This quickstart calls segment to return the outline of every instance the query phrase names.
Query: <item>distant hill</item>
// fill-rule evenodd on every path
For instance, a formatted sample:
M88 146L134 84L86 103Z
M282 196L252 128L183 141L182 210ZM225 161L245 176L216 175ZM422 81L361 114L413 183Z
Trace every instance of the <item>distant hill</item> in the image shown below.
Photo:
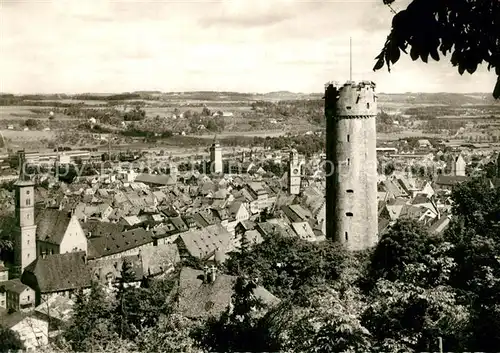
M379 101L384 102L407 104L433 104L459 106L466 104L485 105L500 104L500 101L493 99L491 93L470 93L466 94L452 93L410 93L396 94L378 93Z
M18 105L27 101L67 99L112 101L143 100L149 100L158 102L167 101L185 101L230 102L275 101L304 100L308 99L315 100L322 98L323 93L297 93L286 91L281 91L262 93L223 92L209 91L174 92L146 91L137 91L133 92L111 93L56 94L36 94L16 95L5 93L0 94L0 105ZM394 94L381 92L377 94L381 103L435 105L459 106L468 105L500 105L500 100L494 100L490 93L469 93L465 94L453 93L408 93Z

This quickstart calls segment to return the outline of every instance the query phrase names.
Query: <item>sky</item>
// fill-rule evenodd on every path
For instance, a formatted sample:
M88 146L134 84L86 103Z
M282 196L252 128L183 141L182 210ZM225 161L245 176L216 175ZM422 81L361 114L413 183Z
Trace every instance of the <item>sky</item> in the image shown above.
M390 72L385 69L373 73L374 58L382 47L389 32L393 13L379 0L309 0L94 0L0 0L0 92L19 93L81 93L88 92L111 93L143 90L176 91L210 90L221 91L256 92L288 91L309 93L322 92L327 81L346 81L349 77L349 37L352 37L353 80L374 80L379 92L393 93L416 92L491 92L497 77L483 66L473 75L460 76L447 59L427 64L403 56ZM394 5L395 10L403 10L410 0L397 0Z

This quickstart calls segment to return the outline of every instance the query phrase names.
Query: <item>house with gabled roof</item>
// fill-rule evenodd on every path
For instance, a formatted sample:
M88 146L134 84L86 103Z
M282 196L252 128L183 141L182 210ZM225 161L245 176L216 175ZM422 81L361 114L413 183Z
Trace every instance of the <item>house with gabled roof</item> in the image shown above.
M325 240L325 236L324 235L318 236L320 237L317 236L308 222L291 222L291 227L300 239L313 242Z
M44 209L37 215L36 220L37 228L36 232L37 240L37 255L66 253L83 251L87 253L87 240L80 223L75 215L70 213L53 209Z
M38 305L43 301L56 294L71 297L79 288L89 288L91 283L91 278L89 269L87 265L87 256L84 251L40 256L27 267L22 274L21 281L30 287L35 291L35 304Z
M28 286L22 283L20 279L16 278L10 280L0 281L0 308L12 311L20 311L24 312L32 310L34 308L35 298L35 292Z

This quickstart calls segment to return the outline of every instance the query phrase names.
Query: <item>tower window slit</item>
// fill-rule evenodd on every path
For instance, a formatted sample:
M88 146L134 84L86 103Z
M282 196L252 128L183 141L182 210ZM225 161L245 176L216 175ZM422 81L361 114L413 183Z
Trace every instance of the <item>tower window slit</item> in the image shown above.
M368 110L370 107L370 103L366 103L367 107Z
M347 189L346 192L349 193L354 193L354 190L351 189Z
M348 110L351 110L351 106L346 106L347 111Z
M351 217L353 217L353 213L349 212L348 213L347 211L346 216Z
M345 232L345 240L348 241L348 232Z
M350 164L350 160L348 157L347 162L348 167Z
M350 142L350 136L348 133L347 138L347 142Z

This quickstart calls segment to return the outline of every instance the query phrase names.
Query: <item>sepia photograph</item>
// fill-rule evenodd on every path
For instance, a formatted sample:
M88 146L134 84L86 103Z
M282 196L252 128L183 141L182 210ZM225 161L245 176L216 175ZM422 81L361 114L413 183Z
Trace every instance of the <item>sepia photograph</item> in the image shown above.
M309 353L500 352L500 0L0 0L0 352L162 352L170 353L257 352Z

